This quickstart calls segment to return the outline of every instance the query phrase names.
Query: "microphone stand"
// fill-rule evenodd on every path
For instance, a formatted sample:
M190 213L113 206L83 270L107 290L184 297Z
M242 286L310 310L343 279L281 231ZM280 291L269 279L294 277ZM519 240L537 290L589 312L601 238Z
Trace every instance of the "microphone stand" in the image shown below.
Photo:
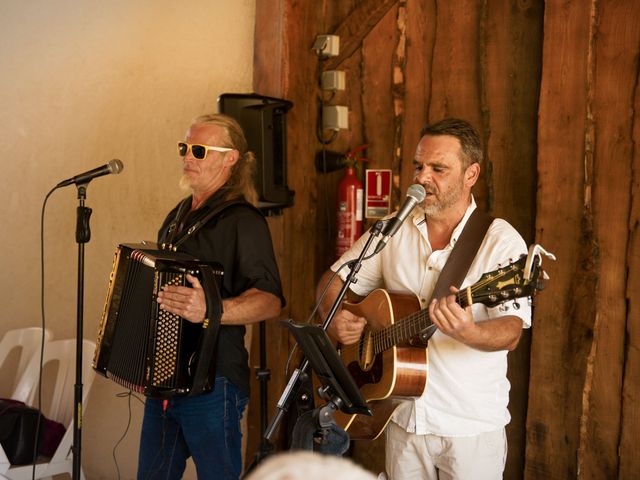
M309 366L309 362L305 357L299 367L294 371L281 396L277 404L277 411L269 426L264 432L263 437L266 442L270 442L272 437L276 431L291 403L293 396L293 392L297 391L300 382L306 379ZM357 259L350 262L350 271L321 328L326 331L344 298L350 285L357 282L356 276L360 268L366 254L371 244L380 234L383 228L386 224L386 221L378 220L371 229L371 234Z
M86 190L89 180L85 183L77 184L79 206L77 207L76 240L78 247L78 269L77 292L77 314L76 337L76 372L74 390L74 424L72 454L73 458L72 475L73 480L79 480L81 469L81 436L82 414L82 392L83 388L82 379L83 330L83 308L84 286L84 244L90 240L91 234L89 220L92 210L85 206Z

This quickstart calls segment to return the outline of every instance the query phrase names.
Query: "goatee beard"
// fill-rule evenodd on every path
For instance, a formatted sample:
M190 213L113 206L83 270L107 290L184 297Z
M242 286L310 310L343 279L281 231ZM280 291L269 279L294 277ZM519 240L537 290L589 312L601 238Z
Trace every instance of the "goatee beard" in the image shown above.
M444 205L441 203L435 203L437 204L426 205L422 204L422 211L423 209L425 215L429 217L437 217L444 211L447 206L448 205Z
M193 192L188 176L185 174L183 174L180 179L179 182L179 186L180 190L190 194Z

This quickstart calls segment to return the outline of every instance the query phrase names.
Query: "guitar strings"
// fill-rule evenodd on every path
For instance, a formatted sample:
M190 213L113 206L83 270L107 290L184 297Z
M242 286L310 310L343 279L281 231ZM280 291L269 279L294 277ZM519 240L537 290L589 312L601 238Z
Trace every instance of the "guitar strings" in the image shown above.
M390 325L370 334L372 340L374 356L404 341L408 341L429 326L424 327L425 321L432 324L429 314L428 309L421 309L398 322ZM471 290L472 296L476 296L479 291L494 282L495 278L490 275L485 278L480 280L470 287L462 290L456 293L457 303L462 305L467 296L467 290ZM350 353L355 350L362 352L364 351L364 344L368 337L365 333L356 343L342 347L342 350ZM498 272L499 277L517 269L517 264L522 262L522 260L505 267L507 272Z

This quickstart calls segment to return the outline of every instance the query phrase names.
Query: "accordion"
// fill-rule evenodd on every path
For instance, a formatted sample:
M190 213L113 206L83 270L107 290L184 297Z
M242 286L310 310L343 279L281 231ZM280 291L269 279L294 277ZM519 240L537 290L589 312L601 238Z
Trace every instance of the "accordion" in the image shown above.
M116 251L105 304L99 328L93 365L96 372L136 392L155 397L169 397L179 395L194 395L212 390L215 383L215 353L222 309L222 302L219 291L223 271L219 265L202 262L186 254L169 250L159 249L156 244L120 244ZM185 277L186 273L197 276L203 285L207 304L207 315L203 324L194 324L160 308L156 300L158 292L166 285L189 285Z

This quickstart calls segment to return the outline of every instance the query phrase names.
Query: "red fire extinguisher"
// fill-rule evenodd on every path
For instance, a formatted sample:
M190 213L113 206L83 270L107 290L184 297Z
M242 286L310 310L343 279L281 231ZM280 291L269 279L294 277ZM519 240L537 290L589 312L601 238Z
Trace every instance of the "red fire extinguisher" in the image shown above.
M355 168L358 161L367 161L357 155L367 148L367 145L362 145L349 152L346 156L345 169L345 174L338 184L337 193L337 202L336 221L337 227L336 250L336 258L338 258L353 245L356 240L362 235L363 223L363 186L356 174Z

